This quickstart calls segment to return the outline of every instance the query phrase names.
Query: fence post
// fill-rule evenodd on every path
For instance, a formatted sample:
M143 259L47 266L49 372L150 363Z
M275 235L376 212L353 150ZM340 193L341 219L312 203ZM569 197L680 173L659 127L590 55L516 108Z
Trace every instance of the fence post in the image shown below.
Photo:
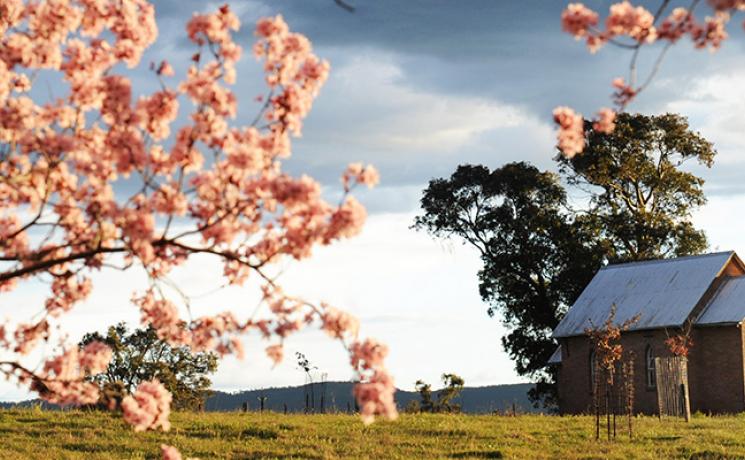
M683 399L683 407L685 419L686 422L690 422L691 415L690 410L690 402L688 386L686 383L681 383L681 391Z

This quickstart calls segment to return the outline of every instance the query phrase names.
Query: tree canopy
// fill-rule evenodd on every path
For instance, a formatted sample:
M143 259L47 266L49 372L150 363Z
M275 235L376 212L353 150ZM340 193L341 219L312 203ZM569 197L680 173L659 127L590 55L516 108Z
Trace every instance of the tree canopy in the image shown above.
M407 410L410 412L459 412L462 407L458 404L453 402L460 394L464 386L464 379L453 373L444 373L441 377L443 384L443 388L437 391L437 400L433 399L432 385L418 379L415 384L415 389L420 395L421 401L411 401Z
M711 167L715 153L711 143L689 129L686 119L677 115L648 116L623 114L618 116L616 129L610 133L597 132L591 123L586 123L588 143L584 153L569 159L558 155L559 174L542 171L525 162L509 163L493 170L481 165L460 165L449 178L432 179L421 197L422 214L416 218L414 227L440 238L456 237L478 249L484 266L478 273L480 294L489 305L488 314L498 313L510 331L501 341L519 374L532 377L538 384L531 396L548 404L555 402L553 370L545 365L557 345L550 333L599 268L605 263L694 254L707 248L705 233L694 228L690 219L692 211L705 202L702 179L680 167L690 159Z
M157 379L173 396L172 406L181 409L199 409L208 395L211 384L209 376L217 370L217 355L209 352L193 352L186 346L176 347L159 338L155 329L150 327L129 332L123 322L109 328L105 335L96 332L86 334L80 342L81 347L93 342L102 342L112 350L112 359L104 372L91 377L100 387L101 399L99 403L105 406L118 406L126 395L132 394L140 383Z

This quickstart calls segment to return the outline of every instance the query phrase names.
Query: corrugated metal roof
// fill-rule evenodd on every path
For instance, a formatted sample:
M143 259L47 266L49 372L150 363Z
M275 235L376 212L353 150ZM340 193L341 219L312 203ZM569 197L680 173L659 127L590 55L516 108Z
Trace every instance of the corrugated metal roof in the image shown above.
M547 362L548 365L556 364L560 364L562 362L561 347L562 346L558 346L551 356Z
M607 266L600 270L585 289L554 331L553 337L565 337L583 335L586 328L590 326L590 321L597 326L602 324L608 317L612 304L616 305L616 322L620 324L638 314L641 318L629 330L635 330L683 325L682 324L735 252L730 251L718 253L670 259Z
M698 319L695 323L700 325L729 323L738 323L745 318L745 276L739 276L726 279Z

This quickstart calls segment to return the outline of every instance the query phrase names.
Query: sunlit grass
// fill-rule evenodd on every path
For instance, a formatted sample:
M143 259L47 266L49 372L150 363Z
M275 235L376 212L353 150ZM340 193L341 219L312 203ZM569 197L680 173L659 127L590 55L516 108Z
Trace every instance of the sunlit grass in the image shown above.
M54 459L126 459L158 458L160 443L176 445L186 457L238 459L291 458L409 459L416 458L560 458L565 459L687 458L692 459L745 458L745 416L711 417L695 416L689 425L681 420L659 420L653 417L635 418L635 439L630 441L619 419L619 436L614 442L594 441L593 419L589 417L521 416L516 417L457 415L404 415L396 422L381 421L366 427L353 415L288 415L269 413L178 413L172 415L173 429L169 432L134 433L116 414L80 412L44 412L37 410L0 410L0 458L17 459L35 458Z

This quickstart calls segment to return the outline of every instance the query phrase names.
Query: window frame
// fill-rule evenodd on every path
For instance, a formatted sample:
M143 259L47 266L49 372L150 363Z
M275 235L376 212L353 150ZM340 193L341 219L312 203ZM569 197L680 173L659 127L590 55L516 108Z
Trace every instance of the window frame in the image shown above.
M645 381L647 389L651 390L656 389L656 368L655 357L653 353L653 348L649 343L645 349Z

